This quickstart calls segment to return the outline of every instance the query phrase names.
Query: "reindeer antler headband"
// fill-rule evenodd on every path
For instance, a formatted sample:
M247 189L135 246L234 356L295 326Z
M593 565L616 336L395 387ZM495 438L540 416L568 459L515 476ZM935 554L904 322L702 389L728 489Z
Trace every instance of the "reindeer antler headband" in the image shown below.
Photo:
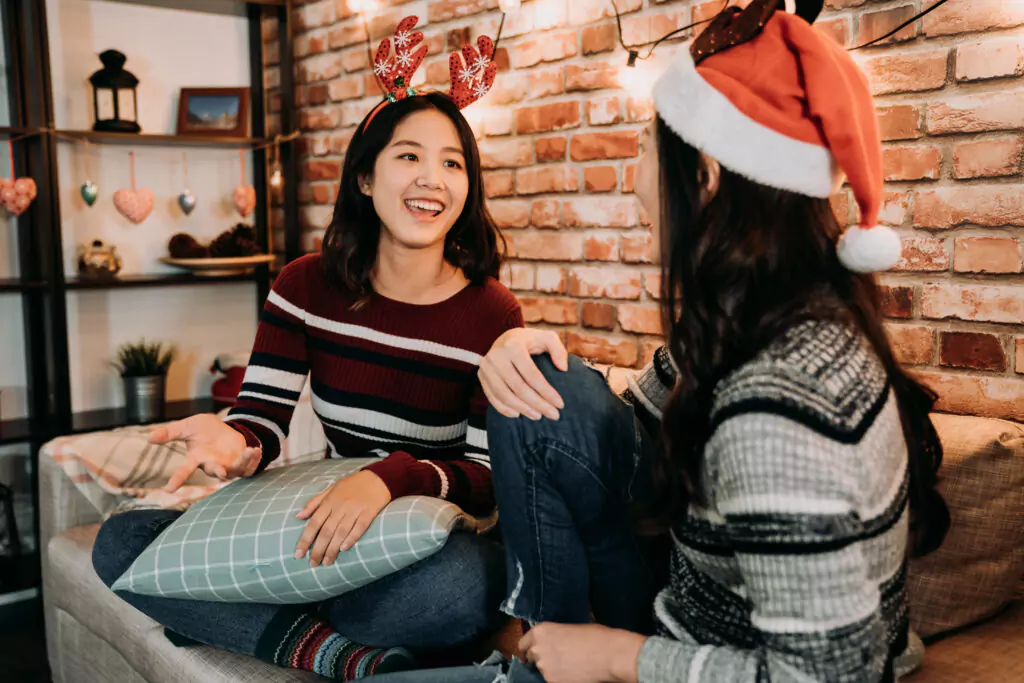
M385 92L385 97L368 116L364 125L364 130L380 110L388 104L419 93L410 85L414 74L422 63L428 50L427 45L421 45L424 37L421 31L413 31L418 21L418 16L407 16L399 23L392 38L383 38L373 58L373 70ZM449 57L450 86L447 94L461 110L482 98L492 87L498 67L495 61L495 42L487 36L479 36L475 47L471 44L464 45L460 51L451 53ZM394 45L394 56L391 55L392 41Z

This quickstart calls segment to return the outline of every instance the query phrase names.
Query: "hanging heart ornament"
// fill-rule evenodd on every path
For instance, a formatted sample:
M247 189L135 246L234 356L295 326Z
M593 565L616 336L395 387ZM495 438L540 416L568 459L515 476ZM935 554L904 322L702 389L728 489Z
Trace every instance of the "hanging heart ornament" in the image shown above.
M181 209L186 216L190 215L195 208L197 201L194 195L190 191L189 189L185 189L178 196L177 201Z
M145 220L152 210L154 202L153 192L147 188L142 188L137 190L121 189L114 193L113 200L118 211L133 223L138 224Z
M90 179L80 186L80 193L84 202L90 207L94 205L98 197L98 188Z
M20 216L30 205L37 195L37 186L32 178L0 178L0 203L7 211L16 216Z
M255 188L250 185L239 185L234 189L233 196L233 203L236 209L243 218L248 217L254 210L256 203L256 197Z

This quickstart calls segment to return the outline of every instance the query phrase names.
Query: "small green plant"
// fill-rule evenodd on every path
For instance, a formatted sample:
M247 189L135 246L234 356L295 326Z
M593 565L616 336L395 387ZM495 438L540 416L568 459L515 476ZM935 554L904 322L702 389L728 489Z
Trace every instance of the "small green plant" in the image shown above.
M111 364L119 373L123 377L131 377L161 375L166 374L169 366L174 358L176 352L173 346L168 345L165 350L163 342L156 342L148 343L143 339L138 342L125 343L119 348L117 358Z

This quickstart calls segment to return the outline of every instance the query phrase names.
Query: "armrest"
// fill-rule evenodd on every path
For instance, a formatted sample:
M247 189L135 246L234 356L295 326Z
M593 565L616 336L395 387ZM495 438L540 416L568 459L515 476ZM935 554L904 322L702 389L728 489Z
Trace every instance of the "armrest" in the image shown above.
M84 497L52 457L46 444L41 448L39 456L40 545L40 549L45 565L48 543L51 538L67 530L78 526L100 522L101 514L95 505ZM114 497L110 494L102 494L109 497L112 506Z

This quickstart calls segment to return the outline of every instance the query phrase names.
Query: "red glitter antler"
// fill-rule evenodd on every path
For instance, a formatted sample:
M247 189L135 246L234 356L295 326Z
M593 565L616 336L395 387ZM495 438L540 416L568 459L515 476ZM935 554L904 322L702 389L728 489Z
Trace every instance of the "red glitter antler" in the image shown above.
M374 57L373 70L383 87L387 100L393 102L417 93L410 86L413 75L424 59L428 50L428 45L420 45L425 37L422 32L412 30L418 22L418 16L408 16L399 23L392 38L383 38ZM393 38L396 53L391 57L391 46Z
M483 97L493 85L498 65L494 62L495 44L488 36L480 36L477 40L477 48L470 44L465 44L460 52L451 53L449 59L450 81L449 96L461 110Z

